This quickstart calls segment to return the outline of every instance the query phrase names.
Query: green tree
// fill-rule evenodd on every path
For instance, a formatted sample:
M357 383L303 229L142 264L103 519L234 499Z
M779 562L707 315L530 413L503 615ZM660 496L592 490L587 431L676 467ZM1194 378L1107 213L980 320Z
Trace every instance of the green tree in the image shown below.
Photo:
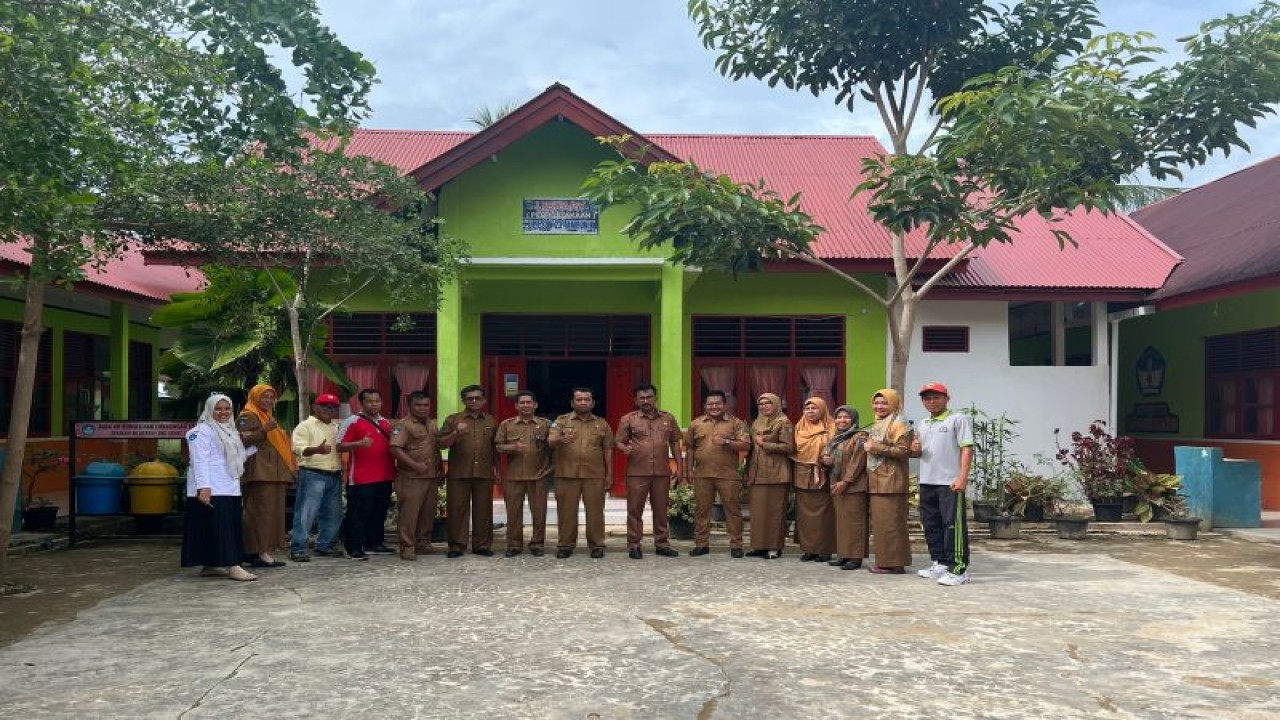
M227 158L254 144L268 157L284 157L305 145L299 129L341 129L363 115L374 69L364 57L343 45L320 21L312 0L268 0L213 2L206 0L0 0L0 223L0 242L26 244L32 259L25 285L25 309L8 442L9 448L0 485L0 507L10 507L15 499L27 433L45 289L49 283L71 284L83 277L84 268L117 254L140 237L129 219L104 212L105 200L119 200L137 192L140 179L156 167L190 157ZM291 92L268 51L283 48L304 78L300 89ZM0 512L0 547L6 547L11 533L9 514ZM0 580L4 579L6 560L0 552Z
M823 267L878 302L886 309L892 346L891 385L903 388L920 300L976 248L1014 239L1019 220L1033 213L1054 221L1066 210L1114 211L1125 196L1124 180L1144 170L1158 180L1180 176L1178 168L1205 163L1214 153L1246 148L1237 129L1273 112L1280 95L1280 6L1266 0L1249 13L1208 21L1182 42L1187 59L1161 67L1152 60L1162 51L1148 34L1099 33L1096 4L1089 0L1039 0L1006 5L977 0L689 0L688 9L705 45L718 51L716 69L734 79L751 77L833 98L850 109L862 101L875 107L890 139L892 154L866 159L857 192L866 193L871 217L891 234L892 280L883 292L821 260L811 247L822 231L800 208L798 197L782 199L761 183L737 183L689 164L652 163L634 155L600 164L584 184L584 193L602 205L625 204L638 210L624 231L645 246L672 245L672 260L734 272L758 270L765 259L790 258ZM928 259L950 255L935 273L923 270ZM1056 231L1061 245L1075 242L1063 230Z
M328 317L362 293L377 294L380 302L395 307L436 305L441 284L452 276L457 261L466 254L464 244L441 230L435 219L433 198L393 167L364 156L348 156L341 142L329 152L318 146L281 163L250 153L231 162L177 163L149 179L155 184L142 202L118 209L120 214L153 224L159 243L173 249L172 261L187 264L217 263L262 270L255 283L271 295L271 306L280 308L285 318L294 385L302 399L308 367L320 361L327 372L335 372L314 350ZM220 336L221 363L254 343L252 334L232 334L233 344L224 331ZM209 347L197 354L184 347L175 349L204 364Z

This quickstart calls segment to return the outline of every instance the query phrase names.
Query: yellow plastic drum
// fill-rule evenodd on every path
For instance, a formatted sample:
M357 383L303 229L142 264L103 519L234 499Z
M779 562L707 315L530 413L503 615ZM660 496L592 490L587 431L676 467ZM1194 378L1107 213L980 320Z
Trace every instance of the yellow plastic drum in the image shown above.
M167 514L173 512L174 486L178 478L177 469L171 465L156 460L137 465L127 479L130 501L130 513L137 515Z

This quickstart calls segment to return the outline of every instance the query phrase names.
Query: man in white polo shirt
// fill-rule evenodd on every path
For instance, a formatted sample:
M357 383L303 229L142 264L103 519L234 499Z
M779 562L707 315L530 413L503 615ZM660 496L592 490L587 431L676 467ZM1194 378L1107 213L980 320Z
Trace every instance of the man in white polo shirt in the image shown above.
M932 562L931 566L918 572L919 576L932 579L945 586L958 586L969 582L969 547L966 514L965 492L972 459L974 442L971 417L964 413L953 413L948 408L949 392L944 384L933 382L924 385L919 394L929 417L917 424L911 447L912 457L920 457L919 478L919 510Z

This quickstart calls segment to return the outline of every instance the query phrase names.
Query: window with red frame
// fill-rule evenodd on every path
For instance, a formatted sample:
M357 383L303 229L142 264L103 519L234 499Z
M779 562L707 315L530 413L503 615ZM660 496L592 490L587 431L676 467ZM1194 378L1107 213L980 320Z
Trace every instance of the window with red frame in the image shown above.
M713 388L729 393L733 414L748 420L758 415L755 399L762 393L771 392L781 397L784 411L791 417L797 417L804 399L814 394L824 397L833 408L843 400L844 378L843 350L845 341L843 316L810 317L806 316L701 316L693 318L693 366L694 416L701 412L702 399Z
M1280 327L1263 330L1205 338L1206 391L1206 435L1213 437L1250 439L1280 439L1280 406L1277 402L1277 388L1280 384Z
M434 397L436 384L436 316L432 313L408 314L409 324L400 322L400 315L392 313L354 313L334 316L331 321L328 348L328 357L341 367L374 367L372 386L378 389L384 400L383 415L397 418L401 413L400 403L402 395L419 388L401 389L395 375L395 365L402 363L429 368L425 390ZM325 392L335 392L337 387L326 381L321 389Z

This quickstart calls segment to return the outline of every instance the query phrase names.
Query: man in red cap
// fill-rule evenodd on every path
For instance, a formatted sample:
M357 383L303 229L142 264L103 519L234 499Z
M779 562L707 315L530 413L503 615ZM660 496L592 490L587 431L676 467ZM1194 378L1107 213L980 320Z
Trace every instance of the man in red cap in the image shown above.
M949 391L943 383L929 382L922 387L919 394L929 417L917 424L911 447L912 457L920 457L919 478L920 497L919 510L932 562L931 566L917 572L921 577L932 579L945 586L958 586L968 583L969 547L966 514L965 494L974 446L972 420L968 414L948 411Z
M341 520L342 465L336 445L336 418L340 402L337 396L325 393L317 396L312 405L312 414L294 429L292 436L293 449L298 461L296 496L290 543L290 557L295 562L309 562L308 541L312 526L318 519L319 527L315 548L315 555L342 558L344 552L336 546Z

